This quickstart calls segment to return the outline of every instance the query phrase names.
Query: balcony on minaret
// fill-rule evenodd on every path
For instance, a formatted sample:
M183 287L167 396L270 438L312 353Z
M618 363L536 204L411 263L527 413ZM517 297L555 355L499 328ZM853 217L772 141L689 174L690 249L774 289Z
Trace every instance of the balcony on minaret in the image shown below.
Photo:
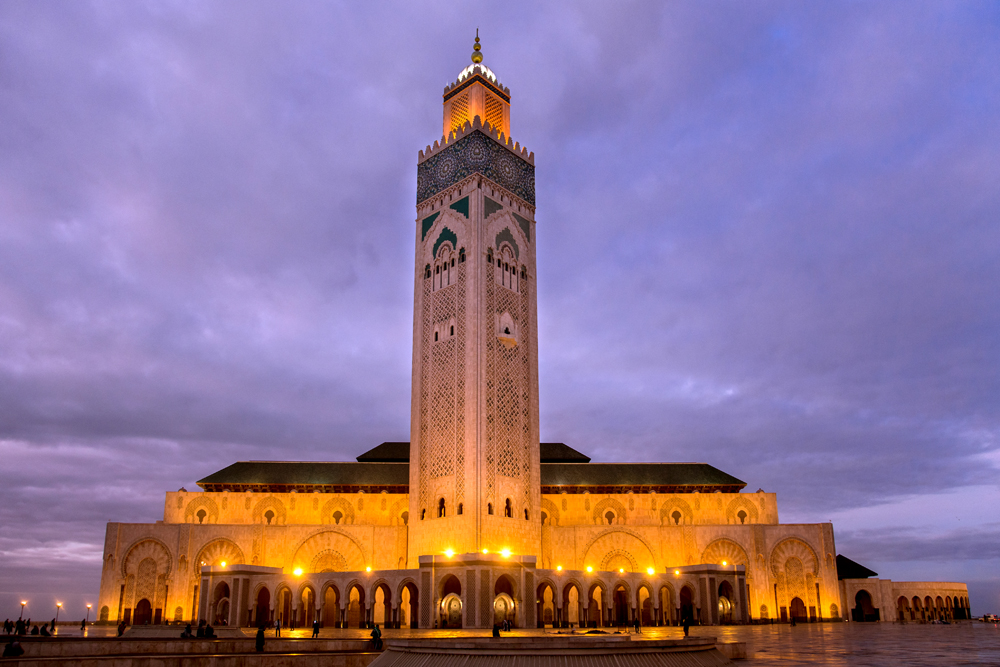
M444 89L443 100L443 134L446 138L451 132L460 130L466 122L473 124L476 116L485 124L509 137L510 120L509 115L510 91L501 84L492 70L483 64L478 35L477 33L471 65L465 68L454 82Z

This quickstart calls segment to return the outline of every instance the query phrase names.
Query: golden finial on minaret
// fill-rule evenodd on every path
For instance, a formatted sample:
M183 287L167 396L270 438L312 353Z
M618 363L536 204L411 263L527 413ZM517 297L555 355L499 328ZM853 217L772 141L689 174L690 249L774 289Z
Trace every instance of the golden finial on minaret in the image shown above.
M472 63L478 64L482 62L483 58L481 51L480 40L478 34L478 29L477 27L475 42L474 47L474 51L471 56Z

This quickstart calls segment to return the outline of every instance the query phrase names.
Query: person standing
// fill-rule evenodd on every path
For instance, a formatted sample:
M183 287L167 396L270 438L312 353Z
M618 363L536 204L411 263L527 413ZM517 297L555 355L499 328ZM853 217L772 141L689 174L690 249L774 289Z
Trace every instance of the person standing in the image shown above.
M313 620L312 627L313 627L312 638L318 638L320 629L320 624L317 618Z
M281 621L280 617L275 620L275 633L276 631L275 637L280 639L281 635Z
M686 613L683 617L683 628L684 636L686 639L689 635L690 619Z
M262 624L258 629L255 639L255 647L257 652L263 652L264 648L265 640L264 626Z

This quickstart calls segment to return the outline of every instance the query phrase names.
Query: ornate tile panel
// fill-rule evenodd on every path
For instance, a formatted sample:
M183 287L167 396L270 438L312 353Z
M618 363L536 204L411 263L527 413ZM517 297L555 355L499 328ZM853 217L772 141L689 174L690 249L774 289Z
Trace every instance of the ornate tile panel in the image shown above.
M531 205L535 206L535 189L534 166L520 158L504 147L477 129L418 165L417 203L423 202L473 173L480 173Z

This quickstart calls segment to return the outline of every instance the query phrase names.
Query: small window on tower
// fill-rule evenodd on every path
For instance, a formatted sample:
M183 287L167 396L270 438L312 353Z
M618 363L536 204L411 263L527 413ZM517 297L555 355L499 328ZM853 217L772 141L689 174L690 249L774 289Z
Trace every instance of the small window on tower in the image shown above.
M510 499L508 498L505 503L505 511L504 515L508 518L512 518L512 504Z
M676 510L671 514L671 517L674 521L675 525L679 525L682 518L682 516L680 512Z
M459 253L459 263L464 263L466 259L465 250L466 249L462 248Z
M455 332L454 329L454 325L451 325L450 328L450 335L453 336L454 336Z
M489 515L493 515L494 514L493 505L492 503L488 503L488 513Z
M459 503L457 507L457 513L458 515L462 515L463 513L463 504L461 503Z
M427 279L431 278L431 271L430 266L429 264L425 266L425 279Z
M439 333L440 332L436 331L434 333L434 340L436 343L439 339Z
M529 510L526 508L524 511L524 516L525 520L529 520Z
M442 518L446 516L445 501L442 497L438 504L438 518Z
M427 510L423 509L421 511L420 519L423 520L425 519L426 511Z
M451 266L454 267L455 265L455 261L454 257L451 261Z

